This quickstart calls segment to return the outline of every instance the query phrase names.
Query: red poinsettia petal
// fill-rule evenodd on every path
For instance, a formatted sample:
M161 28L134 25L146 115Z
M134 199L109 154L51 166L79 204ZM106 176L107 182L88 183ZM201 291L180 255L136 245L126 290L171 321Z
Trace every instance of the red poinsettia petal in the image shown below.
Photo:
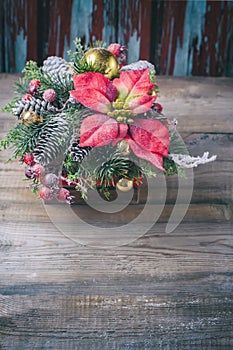
M144 159L163 171L166 172L166 171L163 167L163 156L160 154L154 153L144 149L142 147L129 137L128 136L127 141L131 149L134 153L134 154L140 158Z
M138 114L147 112L152 106L154 101L156 100L156 96L146 95L139 97L132 100L129 104L129 109L133 112Z
M89 108L93 109L99 112L106 113L111 109L111 103L116 99L118 95L118 91L111 81L102 74L97 72L89 72L73 76L75 90L70 91L71 96L75 98L78 102Z
M128 124L118 123L118 134L116 139L112 142L113 146L114 146L127 135L128 131Z
M113 84L117 89L119 92L119 98L123 100L124 101L129 102L133 99L140 96L146 95L155 85L150 82L149 69L144 69L142 70L137 70L125 71L121 72L120 77L121 78L116 78L113 80Z
M169 132L166 126L165 126L158 120L141 119L137 118L130 126L130 134L133 140L143 148L146 150L166 156L168 155L168 150L170 142L169 139Z
M106 115L100 114L95 114L89 116L84 119L81 125L80 130L80 147L90 146L93 147L98 147L107 145L118 137L118 124L115 119L110 118Z
M83 88L79 90L81 91L76 90L70 91L70 95L76 99L77 101L86 107L90 108L98 112L105 113L106 113L111 110L111 102L100 92L96 90L94 91L91 89L87 88L83 89Z

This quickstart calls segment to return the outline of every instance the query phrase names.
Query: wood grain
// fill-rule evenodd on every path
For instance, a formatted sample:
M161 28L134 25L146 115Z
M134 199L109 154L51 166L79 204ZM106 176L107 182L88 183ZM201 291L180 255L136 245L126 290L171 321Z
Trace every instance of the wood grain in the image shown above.
M217 161L194 169L194 188L191 204L183 221L171 234L166 233L166 225L177 196L177 178L168 178L166 205L158 221L143 234L136 238L141 222L131 227L132 239L126 244L118 244L125 223L139 214L146 201L145 192L140 193L140 205L130 205L124 212L108 215L95 212L86 205L79 205L72 207L77 217L90 222L94 230L102 226L104 235L95 233L99 248L87 244L88 227L85 222L76 222L77 236L59 230L56 221L65 221L63 205L45 205L26 188L27 183L23 182L24 170L17 160L5 163L10 154L9 150L0 153L0 350L78 350L233 350L233 284L232 165L232 143L231 80L212 80L198 79L175 79L161 80L161 89L165 90L164 105L173 110L173 115L182 119L182 134L192 153L200 154L207 150L218 156ZM9 100L13 82L17 77L0 75L1 99L4 103ZM0 116L1 138L16 120L1 112ZM154 199L149 210L157 209L162 198L158 194L159 182L155 182L150 194ZM206 107L208 100L215 100L218 89L223 90L214 111ZM106 246L106 226L109 237L116 243L113 247ZM55 220L48 215L50 207L55 209ZM117 228L120 237L113 236L111 227ZM183 188L183 203L188 189ZM186 118L185 114L186 104L190 113ZM168 103L175 95L173 106ZM224 112L219 117L225 99ZM197 98L198 88L203 96ZM203 107L207 114L203 117ZM179 207L182 212L182 199Z

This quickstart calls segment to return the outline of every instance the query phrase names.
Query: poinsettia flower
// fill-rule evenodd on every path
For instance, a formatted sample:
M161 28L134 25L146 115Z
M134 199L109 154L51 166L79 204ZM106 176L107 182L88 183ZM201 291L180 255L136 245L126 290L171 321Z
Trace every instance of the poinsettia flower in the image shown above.
M118 94L117 88L115 87L109 79L102 74L97 72L90 72L81 74L73 76L75 90L70 91L71 96L73 97L83 105L86 107L93 109L99 112L105 113L109 112L112 108L111 103L117 98Z
M168 129L158 120L151 120L135 118L132 124L127 124L119 123L106 115L94 114L85 118L81 125L80 132L80 147L87 147L85 146L97 147L107 145L111 143L115 144L124 138L128 143L131 149L137 156L150 162L158 168L164 171L162 164L163 164L163 156L168 156L169 140L169 136Z
M148 92L155 86L151 83L149 75L149 69L143 69L145 70L141 70L135 71L133 70L129 71L125 71L121 72L120 78L116 78L113 80L113 84L117 89L119 92L119 98L125 101L125 102L129 102L135 98L143 96L148 96ZM150 96L152 101L156 100L154 96Z
M150 80L148 69L137 71L125 71L121 73L120 77L113 80L112 82L102 74L94 72L84 73L73 77L75 90L70 92L71 96L75 98L79 103L100 113L101 114L92 114L84 119L80 128L80 146L84 147L88 146L95 147L105 146L111 143L114 145L124 138L128 143L132 151L140 158L147 160L160 169L164 171L163 166L163 156L168 156L169 140L169 133L167 127L158 120L145 119L137 116L148 111L157 97L150 94L154 86Z

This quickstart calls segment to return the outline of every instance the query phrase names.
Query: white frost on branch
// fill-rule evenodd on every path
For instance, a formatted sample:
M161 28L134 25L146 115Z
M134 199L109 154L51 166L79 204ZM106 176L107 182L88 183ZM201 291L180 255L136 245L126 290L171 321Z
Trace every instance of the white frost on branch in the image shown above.
M141 70L149 68L150 71L154 71L155 69L154 65L149 62L145 60L139 60L139 61L131 63L131 64L124 66L121 69L121 71L139 70Z
M194 157L189 155L179 154L171 154L169 155L172 160L181 167L184 168L191 168L196 167L201 164L205 164L216 160L217 155L214 155L209 158L209 152L205 152L201 158L200 156Z

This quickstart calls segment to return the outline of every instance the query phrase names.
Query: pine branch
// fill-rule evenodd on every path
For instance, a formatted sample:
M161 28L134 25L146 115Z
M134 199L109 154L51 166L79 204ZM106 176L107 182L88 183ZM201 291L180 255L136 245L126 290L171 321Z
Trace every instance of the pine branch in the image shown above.
M21 123L18 123L10 130L4 139L0 141L0 149L5 149L11 146L11 145L15 147L16 148L13 154L14 159L15 158L19 156L23 156L26 153L31 153L36 145L41 132L42 132L44 124L42 123L38 125L32 125L30 128L25 126Z
M34 79L40 79L41 75L42 75L41 68L37 66L37 63L31 60L27 62L25 67L22 71L22 72L24 76L24 80L29 82Z

